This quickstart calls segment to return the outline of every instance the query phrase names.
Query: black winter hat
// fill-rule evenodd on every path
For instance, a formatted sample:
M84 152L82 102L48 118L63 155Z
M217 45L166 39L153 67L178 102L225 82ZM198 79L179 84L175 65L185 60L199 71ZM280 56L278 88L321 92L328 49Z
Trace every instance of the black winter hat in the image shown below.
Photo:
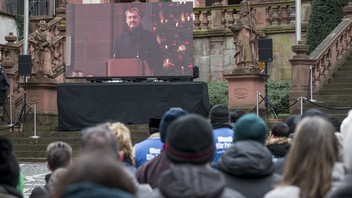
M164 143L166 142L167 133L169 125L175 120L180 117L189 113L181 108L175 107L177 108L172 108L166 112L165 113L162 118L160 122L159 130L160 132L161 141Z
M229 111L227 106L220 104L216 105L210 110L210 119L211 123L215 129L217 127L215 126L226 124L224 123L229 123L229 119L230 119L229 115Z
M167 142L167 158L174 163L206 164L206 163L211 161L214 153L214 145L211 124L204 118L199 115L193 114L189 114L179 118L173 122L170 126L168 131Z

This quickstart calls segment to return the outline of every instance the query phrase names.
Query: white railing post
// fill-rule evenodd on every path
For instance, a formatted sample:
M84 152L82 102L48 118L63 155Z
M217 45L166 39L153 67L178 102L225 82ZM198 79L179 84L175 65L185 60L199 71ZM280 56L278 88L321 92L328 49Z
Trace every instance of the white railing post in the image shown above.
M301 102L300 107L300 115L304 114L303 113L303 101L304 97L300 97L300 104Z
M36 104L35 103L32 105L34 118L34 124L33 122L34 126L34 135L30 137L33 138L39 138L39 136L37 136L37 132L36 123L37 125L36 120L36 112L37 114L36 109Z

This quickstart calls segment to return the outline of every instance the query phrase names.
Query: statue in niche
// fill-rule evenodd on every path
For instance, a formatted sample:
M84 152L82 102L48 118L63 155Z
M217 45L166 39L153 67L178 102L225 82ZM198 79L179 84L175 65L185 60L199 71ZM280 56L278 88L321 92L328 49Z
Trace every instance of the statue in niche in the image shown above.
M32 73L44 73L45 76L51 78L53 77L52 64L52 55L54 51L53 49L51 36L49 31L47 29L47 23L43 20L41 20L38 25L37 29L34 33L30 35L29 40L28 38L30 45L30 53L32 56L33 64L32 69Z
M236 47L236 51L234 56L236 65L240 68L244 69L247 71L252 71L257 70L256 59L257 61L258 47L258 32L255 25L256 20L252 14L251 14L249 6L249 2L243 0L240 4L240 16L233 25L229 27L233 33L234 43Z

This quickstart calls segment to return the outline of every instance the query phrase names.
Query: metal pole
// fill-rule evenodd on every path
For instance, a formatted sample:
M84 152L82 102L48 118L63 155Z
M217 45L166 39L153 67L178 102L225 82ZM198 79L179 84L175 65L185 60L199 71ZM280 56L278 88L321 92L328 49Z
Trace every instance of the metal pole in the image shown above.
M28 55L28 33L29 17L29 0L24 0L24 27L23 44L23 53L24 55Z
M10 93L9 97L10 103L9 105L10 109L10 122L9 126L12 126L13 124L13 116L12 101L12 96Z
M33 138L39 138L39 136L37 136L36 120L36 112L37 114L36 109L36 104L33 104L32 107L33 107L34 121L34 135L30 137Z
M300 108L300 113L302 116L303 112L303 97L300 97L300 103L301 101Z
M318 100L313 99L313 83L312 85L313 77L313 68L311 64L310 67L310 100L311 102L315 102Z
M265 95L264 99L265 98L264 100L265 104L265 109L267 117L269 115L268 106L268 73L267 64L268 64L265 60Z
M256 91L256 113L259 118L259 93L260 92Z
M301 38L301 0L297 0L295 1L296 11L296 17L295 15L296 26L295 30L296 36L296 43L297 45L299 40L300 42Z

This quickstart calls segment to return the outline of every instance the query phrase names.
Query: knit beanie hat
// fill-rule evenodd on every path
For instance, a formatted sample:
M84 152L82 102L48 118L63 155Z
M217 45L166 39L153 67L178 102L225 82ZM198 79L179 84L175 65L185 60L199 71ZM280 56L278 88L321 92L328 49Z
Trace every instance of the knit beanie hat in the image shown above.
M256 115L256 114L251 113L243 116L236 122L235 127L235 134L234 141L248 140L252 140L257 141L263 144L265 143L266 137L268 132L268 128L267 125L264 120Z
M227 106L220 104L214 106L213 107L210 111L210 120L213 127L213 128L217 128L217 126L220 126L224 124L225 123L229 123L229 119L230 119L229 115L229 111Z
M213 156L215 147L214 145L211 124L204 118L199 115L193 114L189 114L178 119L171 124L168 132L166 153L169 160L174 163L175 163L207 164L205 163L210 162Z
M167 130L169 126L175 119L179 117L187 114L187 112L181 108L172 108L164 114L161 120L160 124L159 129L161 140L164 144L166 139L167 134Z

